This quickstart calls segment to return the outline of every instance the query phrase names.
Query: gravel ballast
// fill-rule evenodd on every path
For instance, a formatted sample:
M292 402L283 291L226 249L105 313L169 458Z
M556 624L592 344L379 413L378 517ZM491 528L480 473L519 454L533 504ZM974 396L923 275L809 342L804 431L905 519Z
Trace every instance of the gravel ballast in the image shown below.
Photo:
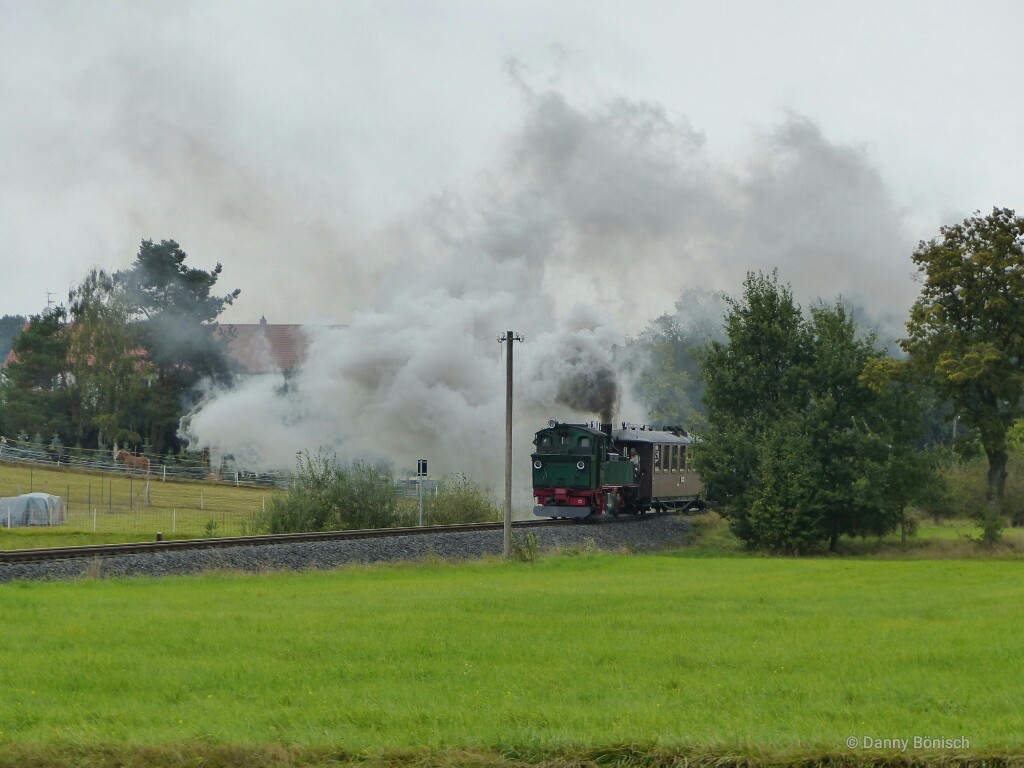
M435 558L442 560L470 560L502 555L503 535L502 530L491 530L348 540L234 546L178 551L171 550L103 557L0 564L0 583L18 580L63 580L87 577L152 577L193 574L215 570L258 572L285 570L330 569L345 565L385 562L419 561ZM524 546L530 531L536 536L539 551L545 553L570 549L593 549L607 551L654 551L680 545L689 524L687 517L650 516L639 519L563 526L515 528L512 534Z

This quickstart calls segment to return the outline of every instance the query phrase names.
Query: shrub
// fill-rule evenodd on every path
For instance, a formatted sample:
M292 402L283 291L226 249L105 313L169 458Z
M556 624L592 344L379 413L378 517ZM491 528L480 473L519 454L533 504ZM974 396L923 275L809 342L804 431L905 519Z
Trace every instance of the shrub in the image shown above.
M539 540L534 531L528 531L524 539L513 533L512 544L511 558L518 561L531 563L537 561L540 555Z
M938 520L945 516L978 520L985 532L983 537L986 543L992 543L998 540L1004 519L1009 519L1014 526L1024 523L1024 465L1012 455L1008 467L1008 476L1001 505L995 509L987 497L987 461L983 458L960 460L949 458L944 462L937 478L932 497L922 501L920 508Z
M1001 517L993 510L991 513L983 517L980 522L982 532L979 542L984 548L991 549L1001 540L1003 527Z
M388 527L397 524L397 497L392 473L358 461L347 468L336 469L335 488L337 501L329 522L333 528L339 530Z
M475 483L467 478L465 474L448 474L439 482L436 495L425 499L425 524L436 525L499 521L502 516L501 510L491 497Z
M948 495L943 506L953 518L979 518L984 516L988 506L986 495L987 489L984 462L980 458L967 461L948 461L942 472Z
M348 466L340 465L336 456L312 455L307 451L298 455L295 477L287 493L272 499L265 512L256 513L249 528L254 532L271 534L388 527L395 524L397 516L396 494L391 473L357 461Z

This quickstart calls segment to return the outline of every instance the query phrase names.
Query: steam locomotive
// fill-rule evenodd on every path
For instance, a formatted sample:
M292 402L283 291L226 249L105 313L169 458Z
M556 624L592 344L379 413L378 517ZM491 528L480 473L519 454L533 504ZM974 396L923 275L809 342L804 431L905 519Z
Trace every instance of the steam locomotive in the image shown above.
M652 510L685 510L701 507L702 481L693 468L694 451L699 449L698 442L681 427L664 427L660 429L623 424L620 429L613 429L611 424L571 424L553 421L535 434L532 477L536 516L556 518L582 518L624 514L639 514Z

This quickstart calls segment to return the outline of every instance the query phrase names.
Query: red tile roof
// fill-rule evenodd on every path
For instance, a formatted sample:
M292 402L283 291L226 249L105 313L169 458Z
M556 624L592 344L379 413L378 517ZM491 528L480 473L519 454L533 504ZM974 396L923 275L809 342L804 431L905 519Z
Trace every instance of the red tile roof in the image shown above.
M296 367L305 360L310 342L309 336L302 325L292 324L270 324L262 320L257 324L220 324L217 328L217 336L227 339L229 356L240 365L245 372L259 374L287 371Z
M270 324L263 320L255 324L219 324L215 332L218 338L227 338L229 356L247 373L259 374L283 372L295 368L305 360L310 342L309 336L301 324ZM1 367L17 362L17 355L11 349ZM145 353L139 350L135 353L140 356Z
M13 349L13 345L14 339L12 339L12 349L8 353L2 365L2 368L6 368L7 366L18 362L18 358ZM29 328L30 322L23 323L22 333Z

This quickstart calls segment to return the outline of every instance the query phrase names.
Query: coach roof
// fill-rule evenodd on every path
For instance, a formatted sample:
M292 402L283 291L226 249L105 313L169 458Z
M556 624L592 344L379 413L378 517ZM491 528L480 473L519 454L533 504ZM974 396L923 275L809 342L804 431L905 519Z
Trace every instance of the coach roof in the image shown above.
M687 434L677 434L673 432L633 427L628 427L621 429L613 430L613 437L615 441L628 444L671 444L690 445L696 442L694 438Z

